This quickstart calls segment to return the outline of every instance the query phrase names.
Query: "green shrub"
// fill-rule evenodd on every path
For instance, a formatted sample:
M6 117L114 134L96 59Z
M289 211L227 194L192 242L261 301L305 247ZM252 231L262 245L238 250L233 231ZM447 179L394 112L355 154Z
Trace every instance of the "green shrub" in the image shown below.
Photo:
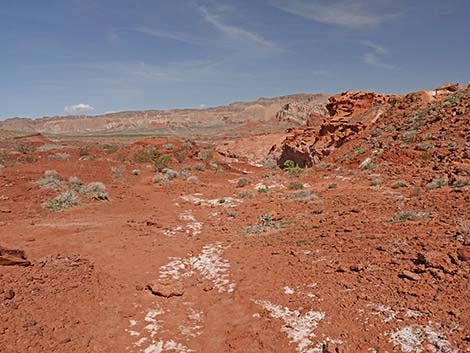
M98 200L109 200L109 197L106 191L106 188L104 184L100 182L92 182L81 188L80 193L85 196L91 198Z
M116 152L119 148L120 147L116 144L104 144L103 146L103 150L108 153L112 153Z
M176 160L180 163L181 163L185 160L186 156L186 153L182 150L178 151L175 151L173 154Z
M443 186L447 185L447 183L448 183L446 179L439 178L426 185L426 187L424 187L428 190L432 190L435 189L440 188Z
M80 147L79 152L79 157L82 157L89 156L89 148L85 146L81 146L83 147Z
M410 221L414 221L425 217L426 216L424 213L420 212L408 211L404 211L406 212L399 212L393 216L390 220L390 222L395 223L400 223Z
M154 161L154 166L156 171L160 172L162 171L169 166L171 160L169 156L165 155L159 155Z
M243 199L252 199L254 198L254 194L251 191L247 190L243 190L238 193L238 197L239 197Z
M381 185L381 181L377 179L373 180L372 180L370 184L373 187L377 187Z
M111 166L112 177L116 179L121 179L124 177L125 167L123 166L116 166L118 167L113 166L112 168Z
M304 189L304 184L300 182L296 181L292 182L291 182L288 187L289 190L300 190Z
M406 185L405 182L401 181L396 181L398 182L395 182L392 186L393 189L397 189L405 186Z
M296 165L294 161L290 160L286 160L283 165L283 169L288 173L294 175L300 174L302 171L302 169L297 166Z
M44 206L48 209L55 212L63 210L74 206L79 204L79 199L74 191L70 190L68 190L61 193L61 194L54 198L48 201Z
M354 154L357 156L365 153L365 148L362 146L357 147L354 151Z
M250 180L246 178L242 178L238 179L237 183L237 187L243 187L250 184Z
M194 165L194 169L198 171L204 171L205 169L205 164L203 163L198 163Z
M35 183L39 184L42 189L46 189L61 190L65 189L65 185L64 185L62 177L54 170L47 170L46 172L45 170L43 177Z
M135 152L133 157L135 162L142 163L149 163L153 161L161 155L161 154L156 151L156 150L152 148L153 149L143 150L145 149L141 150Z
M212 160L213 160L213 151L211 150L206 149L206 150L201 151L197 153L197 158L203 161L208 162Z

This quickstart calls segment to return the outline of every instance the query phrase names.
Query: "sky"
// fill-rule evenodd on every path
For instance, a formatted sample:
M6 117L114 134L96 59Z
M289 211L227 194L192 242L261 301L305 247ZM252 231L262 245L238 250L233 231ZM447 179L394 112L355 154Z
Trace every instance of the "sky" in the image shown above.
M286 0L2 0L0 13L0 119L11 117L33 117L78 114L98 114L126 110L185 108L200 108L301 92L312 93L337 93L348 90L364 90L400 93L436 87L445 82L470 83L470 1L461 0Z

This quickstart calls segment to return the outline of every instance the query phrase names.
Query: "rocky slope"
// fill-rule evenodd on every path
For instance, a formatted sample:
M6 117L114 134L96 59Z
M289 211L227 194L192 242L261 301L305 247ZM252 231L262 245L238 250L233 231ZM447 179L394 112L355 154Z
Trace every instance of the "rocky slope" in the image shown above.
M261 98L253 102L238 102L223 106L205 109L188 109L161 111L162 110L131 111L114 113L97 116L78 116L48 117L37 119L14 118L0 122L0 129L57 134L98 134L131 133L147 134L152 133L170 134L174 130L180 132L184 130L192 130L192 133L207 134L231 126L238 127L243 124L252 123L266 123L277 118L289 122L290 126L305 122L307 112L313 111L324 112L324 104L327 98L325 94L297 94L273 98ZM296 109L290 109L293 105Z
M293 160L299 167L308 167L321 161L328 162L344 161L365 167L381 163L398 162L404 164L416 159L419 164L425 164L435 170L442 169L445 164L447 172L467 175L469 168L469 138L470 112L468 108L470 103L470 86L461 87L456 84L446 84L434 90L411 93L404 96L388 96L367 92L348 92L330 97L326 107L329 113L318 126L291 129L282 143L274 145L268 155L281 167L286 160Z

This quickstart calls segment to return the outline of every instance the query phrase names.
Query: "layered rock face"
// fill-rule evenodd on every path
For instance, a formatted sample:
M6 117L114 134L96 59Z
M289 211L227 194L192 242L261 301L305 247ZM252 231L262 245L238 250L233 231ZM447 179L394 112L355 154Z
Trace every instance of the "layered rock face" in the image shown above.
M443 146L445 141L432 142L427 140L449 126L438 127L440 121L446 117L456 120L452 126L454 130L459 130L456 135L469 133L461 130L463 126L457 121L462 121L462 117L468 110L466 106L470 90L468 85L463 87L456 84L445 84L434 90L415 92L403 96L393 95L386 95L369 92L346 92L330 97L325 107L329 115L323 117L316 112L312 112L308 119L306 128L298 128L289 130L283 142L272 146L269 153L269 157L282 167L286 160L292 160L300 167L308 167L318 163L349 141L361 138L371 145L371 149L383 150L385 146L395 146L398 154L400 149L412 144L416 151L430 150L432 146ZM394 132L407 124L411 126L406 131L402 132L405 142ZM382 139L386 137L390 140L386 145L382 142L374 143L380 133ZM443 160L454 160L455 153L441 158ZM418 138L420 131L424 135Z
M362 115L375 117L380 114L382 110L373 108L384 106L393 97L369 92L345 92L338 95L331 96L325 106L328 116L321 116L315 111L310 113L307 122L307 128L302 128L289 130L285 140L279 145L274 145L271 149L269 153L270 158L276 161L279 166L283 166L286 160L292 160L300 167L309 167L317 163L330 154L332 150L340 147L353 136L360 132L365 128L365 124L360 121L353 121L352 118Z

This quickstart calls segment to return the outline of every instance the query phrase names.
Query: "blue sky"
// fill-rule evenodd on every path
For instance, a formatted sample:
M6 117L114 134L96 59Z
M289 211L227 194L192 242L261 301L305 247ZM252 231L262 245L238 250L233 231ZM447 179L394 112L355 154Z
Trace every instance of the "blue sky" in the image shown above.
M32 117L81 113L99 114L112 111L213 106L239 100L250 100L299 92L322 92L333 93L349 90L369 90L400 93L437 86L445 82L469 83L470 74L469 55L470 21L470 1L405 0L234 0L230 1L186 0L2 0L0 11L0 41L2 49L0 56L0 119L16 116Z

